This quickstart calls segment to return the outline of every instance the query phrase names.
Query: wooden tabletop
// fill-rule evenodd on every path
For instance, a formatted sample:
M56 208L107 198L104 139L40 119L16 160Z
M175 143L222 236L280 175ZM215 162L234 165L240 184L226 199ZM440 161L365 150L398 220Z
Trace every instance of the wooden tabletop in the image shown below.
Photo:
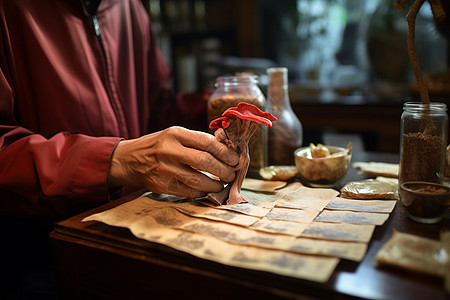
M112 227L98 222L80 222L83 218L94 213L106 210L136 198L137 195L131 195L58 223L51 235L51 239L61 288L64 297L70 299L106 298L115 299L141 299L149 297L172 299L177 297L185 299L228 298L240 299L245 298L257 299L296 298L307 297L356 299L357 298L380 299L447 299L442 278L410 273L400 270L377 266L373 258L395 230L435 239L439 239L439 232L450 227L449 215L437 225L427 225L414 222L407 217L401 203L397 203L396 207L385 224L376 228L364 260L359 263L343 260L339 264L329 280L324 283L319 283L282 276L270 273L233 267L201 259L165 246L135 238L128 229ZM354 153L352 162L367 161L398 162L398 155L377 153ZM344 183L352 180L364 178L354 169L350 168Z

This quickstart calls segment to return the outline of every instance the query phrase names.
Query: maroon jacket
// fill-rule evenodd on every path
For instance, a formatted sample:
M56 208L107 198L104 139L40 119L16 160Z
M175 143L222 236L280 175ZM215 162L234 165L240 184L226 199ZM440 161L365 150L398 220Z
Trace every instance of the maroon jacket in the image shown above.
M88 13L79 0L0 0L0 215L31 217L48 220L53 220L74 214L84 209L106 202L109 197L106 181L111 154L119 138L133 138L172 125L181 125L200 130L207 120L199 117L205 115L205 99L196 94L175 95L167 89L170 72L157 47L149 17L139 0L103 0L94 16Z

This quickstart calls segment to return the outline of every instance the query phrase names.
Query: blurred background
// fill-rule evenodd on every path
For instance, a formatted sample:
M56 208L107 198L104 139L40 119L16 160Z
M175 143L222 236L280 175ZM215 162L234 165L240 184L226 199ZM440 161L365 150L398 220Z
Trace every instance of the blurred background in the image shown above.
M267 82L266 68L274 66L283 66L289 68L289 89L292 106L304 126L304 143L317 142L345 145L351 140L356 148L371 151L398 152L402 106L405 101L420 101L408 55L406 11L400 11L394 8L394 0L208 0L142 0L150 15L160 48L173 71L172 89L180 92L205 87L213 88L216 77L237 72L252 72L258 74L260 87L264 93ZM431 101L450 102L448 23L440 27L436 25L427 1L420 11L416 21L416 48L422 70L428 81Z

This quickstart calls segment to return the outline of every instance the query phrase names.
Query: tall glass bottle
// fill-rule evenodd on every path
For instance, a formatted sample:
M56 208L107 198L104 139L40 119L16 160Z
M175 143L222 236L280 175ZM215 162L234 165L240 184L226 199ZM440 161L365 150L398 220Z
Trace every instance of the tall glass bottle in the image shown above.
M288 89L288 72L287 68L281 67L267 69L268 79L268 85L267 90L268 110L278 119L269 130L269 151L268 155L269 165L294 165L294 151L298 148L302 146L303 138L303 126L291 107Z
M404 182L411 181L425 181L429 182L442 183L445 169L445 160L448 135L448 120L446 104L442 103L432 102L428 104L424 104L419 102L406 102L403 107L403 112L401 118L400 162L399 167L399 185Z
M221 76L216 79L216 88L208 101L208 122L220 117L226 109L237 106L241 102L246 102L254 105L263 111L266 111L266 98L257 85L258 81L258 76L244 73L237 76ZM259 172L260 168L265 167L267 163L268 132L266 126L258 126L258 128L252 137L249 142L250 161L249 172Z

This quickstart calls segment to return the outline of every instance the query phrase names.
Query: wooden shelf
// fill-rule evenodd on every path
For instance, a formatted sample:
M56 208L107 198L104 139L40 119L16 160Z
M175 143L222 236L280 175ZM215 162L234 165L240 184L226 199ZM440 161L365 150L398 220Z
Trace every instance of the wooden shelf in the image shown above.
M310 141L304 139L304 143L314 142L317 143L322 133L329 132L358 133L369 138L367 150L372 151L395 153L399 153L400 139L400 124L404 101L414 101L407 97L364 95L349 96L335 95L292 95L291 100L293 109L302 123L306 139L316 139ZM436 98L435 101L443 102L443 98Z

